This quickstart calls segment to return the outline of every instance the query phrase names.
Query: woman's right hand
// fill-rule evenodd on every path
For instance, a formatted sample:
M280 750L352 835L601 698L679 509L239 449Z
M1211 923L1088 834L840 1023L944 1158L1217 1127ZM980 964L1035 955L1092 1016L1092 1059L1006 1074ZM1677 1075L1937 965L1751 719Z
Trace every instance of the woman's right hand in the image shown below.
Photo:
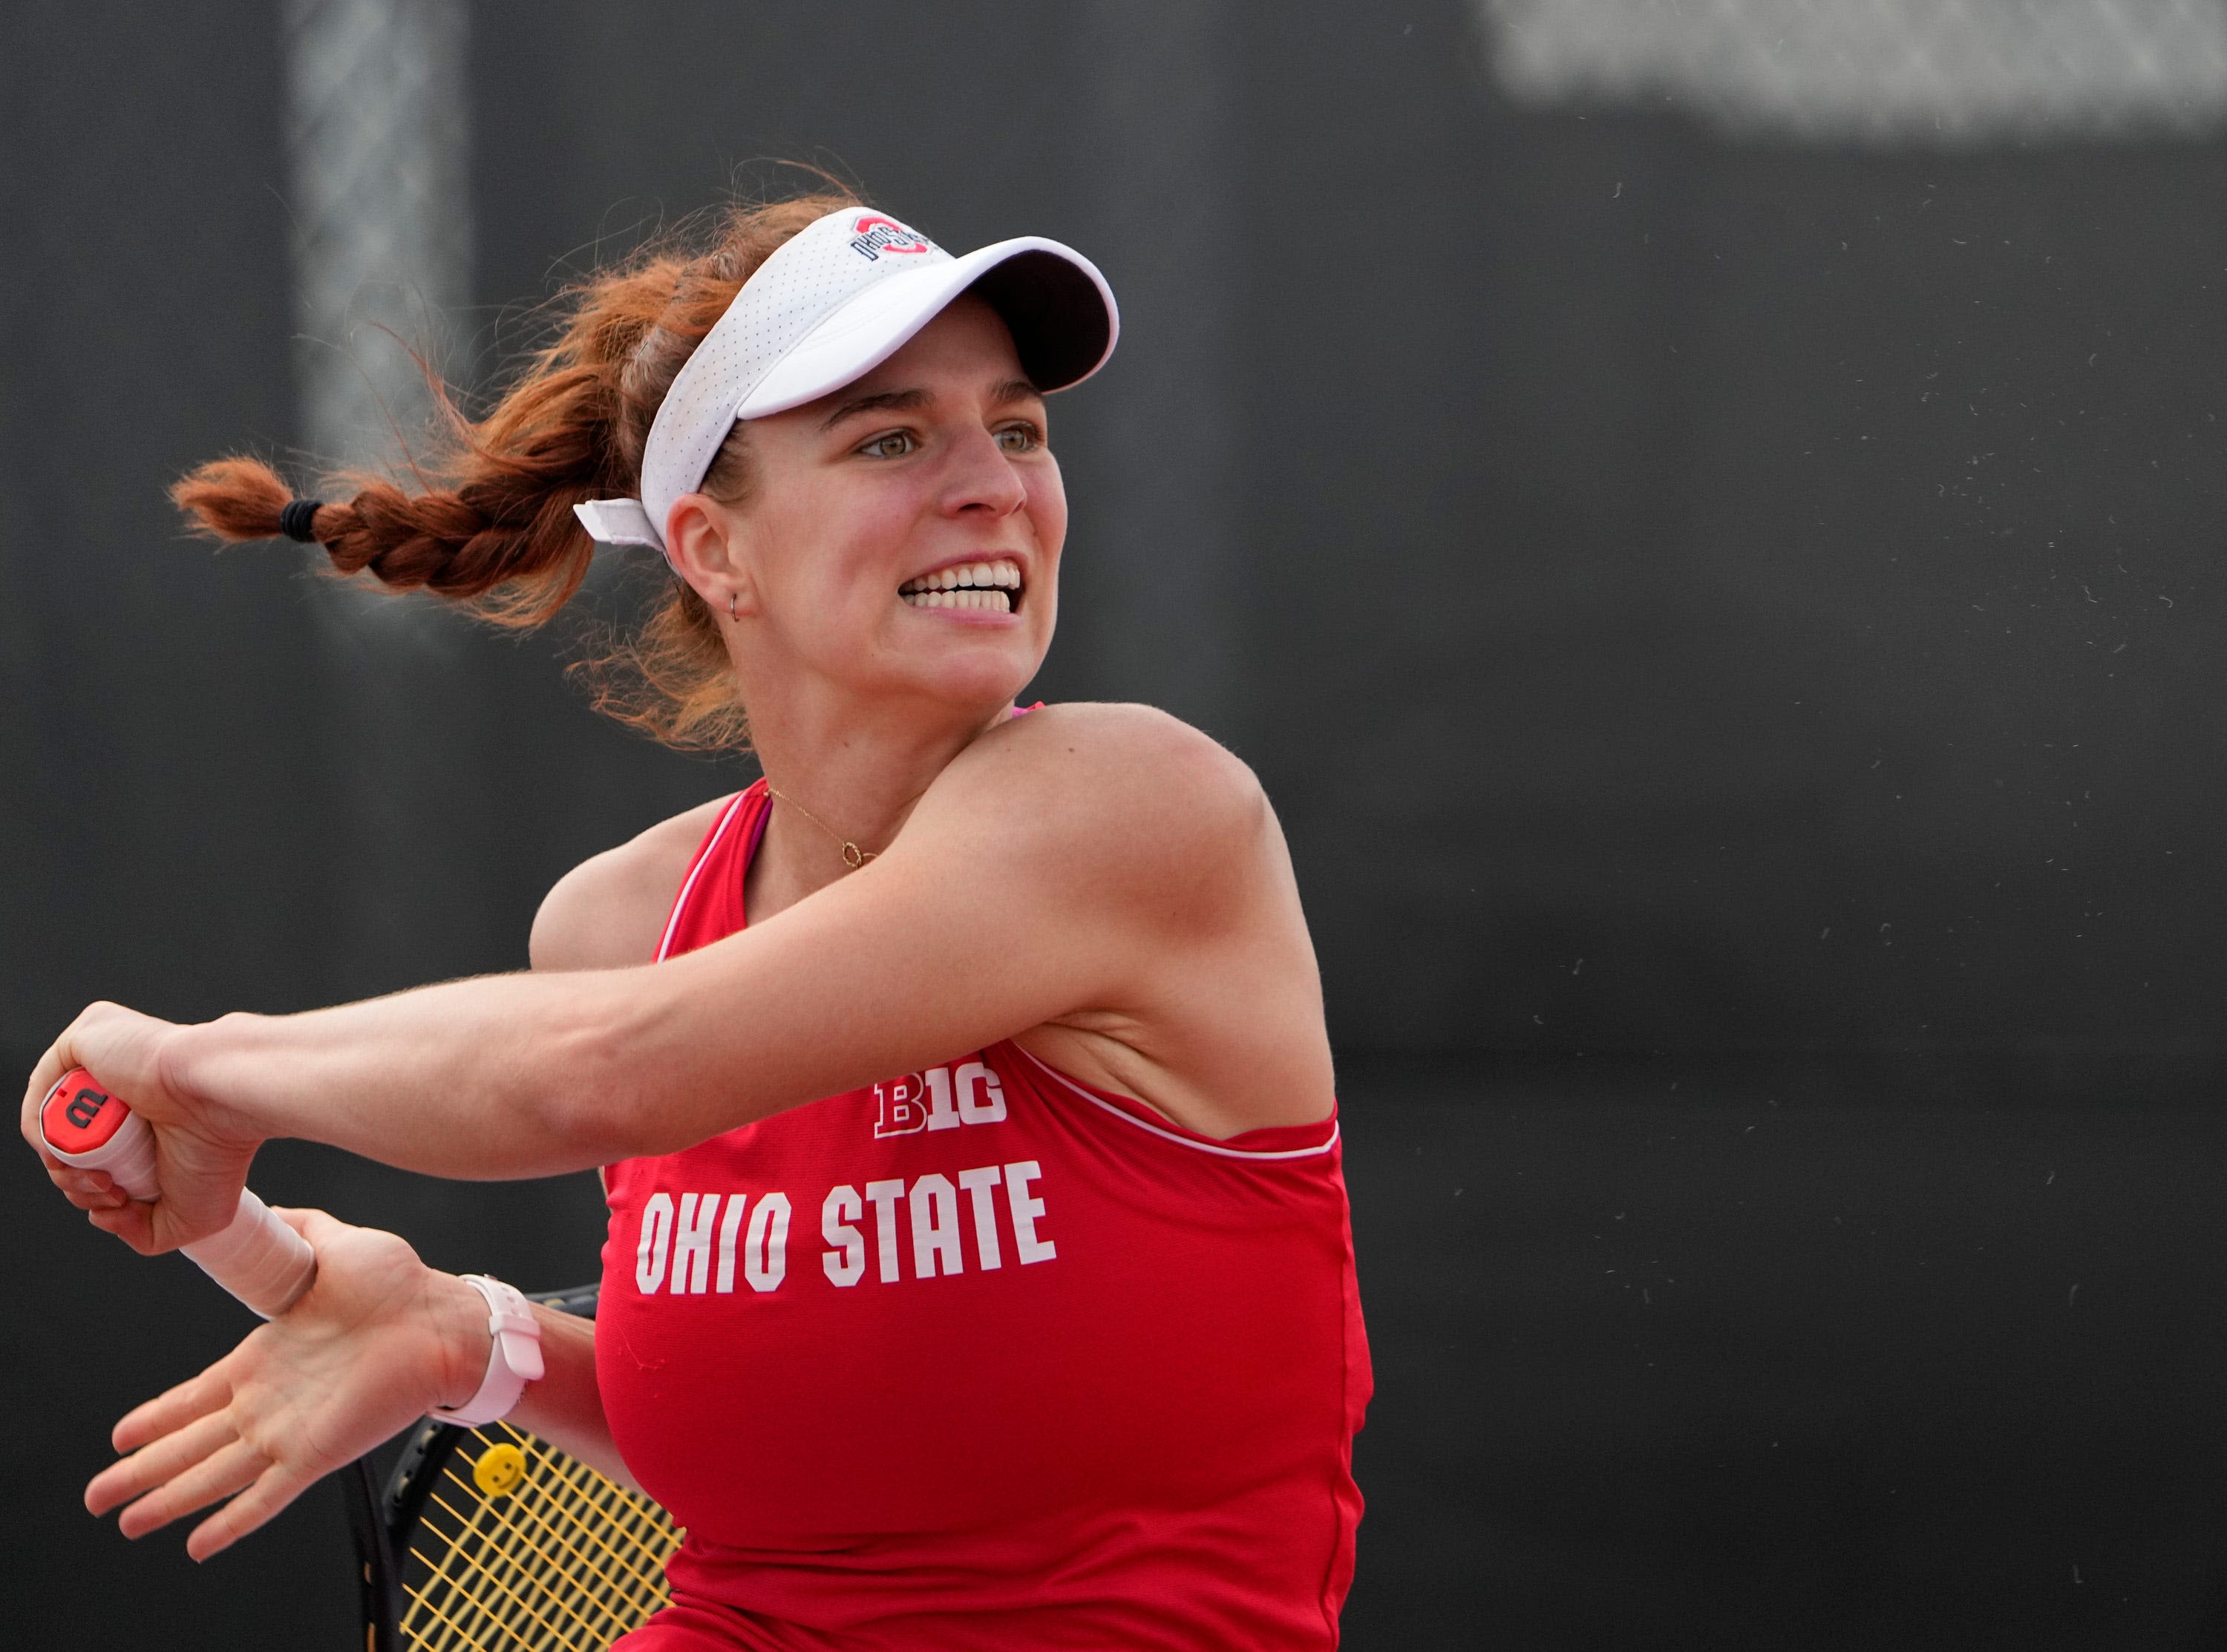
M469 1285L426 1266L405 1241L384 1231L348 1226L318 1210L280 1210L279 1215L313 1246L318 1264L314 1286L283 1316L263 1325L205 1372L129 1413L112 1431L115 1449L130 1454L94 1477L86 1490L86 1506L97 1515L124 1505L118 1530L134 1539L225 1498L231 1501L193 1530L186 1547L201 1561L271 1519L318 1478L366 1452L436 1407L462 1403L476 1387L488 1355L486 1303Z
M125 1241L142 1254L166 1251L218 1232L231 1221L259 1139L238 1119L188 1092L175 1077L173 1053L186 1028L103 1002L84 1010L40 1060L31 1075L22 1107L21 1131L63 1195L87 1213L92 1224ZM83 1067L154 1128L159 1200L149 1204L127 1198L105 1172L67 1166L45 1148L38 1111L54 1084L75 1067Z

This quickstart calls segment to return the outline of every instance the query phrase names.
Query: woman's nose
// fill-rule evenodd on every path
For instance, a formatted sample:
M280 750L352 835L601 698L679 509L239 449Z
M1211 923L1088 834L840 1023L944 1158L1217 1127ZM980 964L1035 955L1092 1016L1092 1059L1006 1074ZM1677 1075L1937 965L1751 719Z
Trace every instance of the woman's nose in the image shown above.
M953 452L945 500L945 509L953 515L975 510L1000 519L1019 509L1026 501L1027 491L1022 477L993 434L983 430L963 438Z

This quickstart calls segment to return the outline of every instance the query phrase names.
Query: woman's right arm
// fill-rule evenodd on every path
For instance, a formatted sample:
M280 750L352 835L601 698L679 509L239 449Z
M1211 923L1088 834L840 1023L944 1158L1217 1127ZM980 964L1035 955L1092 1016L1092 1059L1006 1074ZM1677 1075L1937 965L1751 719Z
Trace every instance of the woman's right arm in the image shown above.
M96 1516L121 1507L118 1530L134 1539L221 1501L225 1503L188 1536L188 1554L203 1560L267 1521L319 1478L354 1460L437 1407L461 1405L477 1391L490 1346L485 1299L457 1277L430 1268L395 1234L344 1224L317 1210L281 1213L314 1247L320 1264L314 1285L301 1300L207 1370L128 1413L114 1427L112 1444L124 1456L89 1483L84 1501ZM538 1308L546 1375L529 1387L511 1417L520 1425L623 1483L633 1484L610 1442L596 1387L592 1323Z
M534 1311L540 1325L545 1377L526 1386L517 1406L506 1420L546 1441L630 1489L640 1490L612 1440L597 1382L594 1322L539 1305ZM482 1315L481 1368L483 1372L488 1341Z
M190 1534L188 1553L203 1560L268 1521L313 1483L440 1406L460 1405L475 1391L491 1352L485 1300L460 1278L430 1268L396 1235L343 1224L319 1211L287 1211L284 1217L313 1243L320 1263L314 1286L302 1300L206 1371L131 1412L113 1429L112 1444L124 1456L87 1485L86 1504L96 1515L120 1507L119 1530L135 1539L223 1499L230 1500ZM536 971L611 967L648 958L688 858L719 803L678 817L579 866L555 886L537 915L529 947ZM537 1306L546 1375L526 1386L509 1420L624 1485L635 1486L612 1441L597 1386L593 1321ZM121 1194L99 1188L82 1199L99 1209L121 1204Z

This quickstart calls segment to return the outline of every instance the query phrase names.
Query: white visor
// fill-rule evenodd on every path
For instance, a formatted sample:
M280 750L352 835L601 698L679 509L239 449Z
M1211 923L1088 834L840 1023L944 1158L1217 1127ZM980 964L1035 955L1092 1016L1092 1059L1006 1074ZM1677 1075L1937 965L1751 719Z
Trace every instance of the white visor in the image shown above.
M1077 384L1103 365L1118 338L1118 310L1109 286L1091 261L1059 242L1031 236L1001 241L955 258L886 214L855 206L823 216L783 244L755 272L681 368L654 419L644 449L641 498L594 501L574 507L578 519L597 541L666 548L664 534L673 503L699 487L734 423L799 407L851 383L888 359L959 296L972 290L993 306L1008 325L1024 373L1044 393Z

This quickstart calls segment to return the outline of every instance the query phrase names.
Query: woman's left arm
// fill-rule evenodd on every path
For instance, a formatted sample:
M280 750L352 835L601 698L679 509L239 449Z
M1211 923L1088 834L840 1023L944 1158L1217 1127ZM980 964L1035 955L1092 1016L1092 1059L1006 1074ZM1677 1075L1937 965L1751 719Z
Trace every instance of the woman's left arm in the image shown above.
M303 1137L415 1171L467 1179L543 1176L678 1149L757 1118L947 1057L1086 1007L1114 1011L1150 997L1172 950L1203 947L1246 918L1265 856L1282 864L1272 817L1248 770L1205 736L1142 707L1054 707L990 733L962 753L926 792L895 845L868 866L757 926L655 967L478 978L321 1011L173 1027L108 1005L87 1010L40 1062L24 1102L27 1136L43 1089L71 1065L86 1065L156 1127L163 1202L91 1212L93 1221L144 1249L164 1248L218 1227L261 1139Z

